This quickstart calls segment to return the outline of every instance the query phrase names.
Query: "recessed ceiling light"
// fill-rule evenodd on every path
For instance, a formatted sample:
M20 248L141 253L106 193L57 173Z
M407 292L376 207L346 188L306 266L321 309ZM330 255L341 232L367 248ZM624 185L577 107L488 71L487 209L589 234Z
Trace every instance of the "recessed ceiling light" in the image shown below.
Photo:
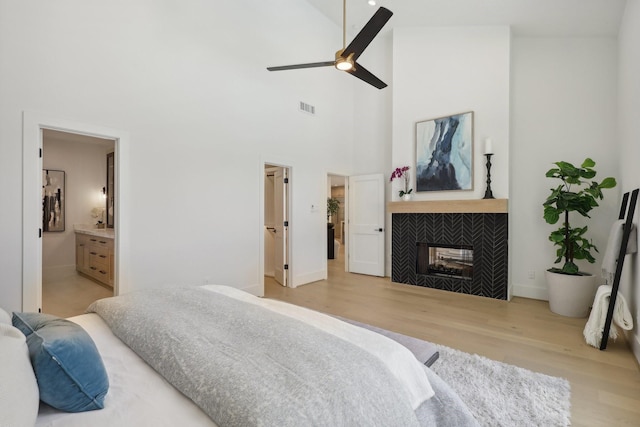
M368 4L372 6L375 6L376 5L376 1L374 0L368 0Z

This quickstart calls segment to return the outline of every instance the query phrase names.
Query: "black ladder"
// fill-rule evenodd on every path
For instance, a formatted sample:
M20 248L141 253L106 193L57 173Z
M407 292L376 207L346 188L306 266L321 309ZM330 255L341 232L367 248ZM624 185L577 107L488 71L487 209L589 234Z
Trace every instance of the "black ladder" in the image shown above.
M628 211L626 215L626 220L623 227L623 232L621 244L618 254L615 274L613 282L609 305L600 346L600 350L605 350L607 345L617 297L618 290L629 238L632 227L632 223L638 196L640 189L634 189L631 195L631 201L628 205ZM621 209L619 215L619 220L625 219L625 213L629 199L629 194L628 192L623 195Z

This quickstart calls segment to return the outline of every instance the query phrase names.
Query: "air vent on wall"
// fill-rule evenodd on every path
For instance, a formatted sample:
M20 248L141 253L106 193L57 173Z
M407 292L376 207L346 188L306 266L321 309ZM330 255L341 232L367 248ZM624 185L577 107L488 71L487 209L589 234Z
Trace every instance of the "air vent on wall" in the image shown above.
M315 106L300 101L299 104L299 109L302 113L303 112L310 114L315 115Z

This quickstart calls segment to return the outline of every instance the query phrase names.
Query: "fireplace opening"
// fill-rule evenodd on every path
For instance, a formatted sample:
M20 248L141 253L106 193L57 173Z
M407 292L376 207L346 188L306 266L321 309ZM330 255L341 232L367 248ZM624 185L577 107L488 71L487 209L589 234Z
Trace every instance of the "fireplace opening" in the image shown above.
M443 277L457 278L462 279L471 280L473 276L473 247L468 245L457 245L434 243L417 242L417 249L416 270L417 274L422 274Z

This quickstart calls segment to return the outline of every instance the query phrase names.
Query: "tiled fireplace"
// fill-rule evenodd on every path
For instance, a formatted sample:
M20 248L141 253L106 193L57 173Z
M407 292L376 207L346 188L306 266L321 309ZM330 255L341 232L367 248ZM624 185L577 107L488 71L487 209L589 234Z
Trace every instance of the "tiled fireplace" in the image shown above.
M388 207L392 214L392 281L467 294L506 300L508 296L508 225L507 202L504 198L503 199L479 200L441 202L391 202Z

